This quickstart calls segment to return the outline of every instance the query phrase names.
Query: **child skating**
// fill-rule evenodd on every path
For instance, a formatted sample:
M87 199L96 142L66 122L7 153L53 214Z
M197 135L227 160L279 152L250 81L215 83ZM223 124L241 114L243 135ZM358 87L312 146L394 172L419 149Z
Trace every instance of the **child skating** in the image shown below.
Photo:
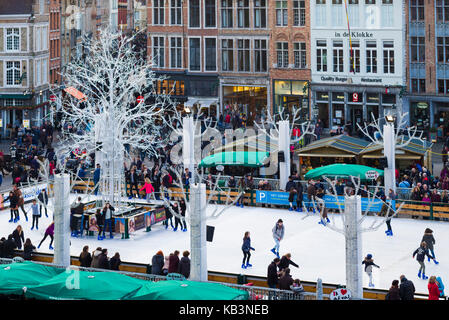
M251 245L250 233L248 230L244 235L243 242L242 246L243 256L242 268L245 269L252 266L249 262L250 256L251 258L250 250L256 251L255 250ZM246 264L245 262L246 260Z
M375 264L371 254L367 254L367 255L365 258L362 262L365 266L365 271L367 274L369 278L369 287L374 287L372 276L372 268L373 266L379 268L380 268L379 266Z
M429 255L429 251L427 247L426 242L423 241L420 246L420 247L416 249L413 253L413 258L414 258L416 254L417 258L417 260L420 265L420 268L418 273L418 277L423 279L425 280L429 278L425 275L425 268L424 259L426 255L431 259L435 260L434 258Z

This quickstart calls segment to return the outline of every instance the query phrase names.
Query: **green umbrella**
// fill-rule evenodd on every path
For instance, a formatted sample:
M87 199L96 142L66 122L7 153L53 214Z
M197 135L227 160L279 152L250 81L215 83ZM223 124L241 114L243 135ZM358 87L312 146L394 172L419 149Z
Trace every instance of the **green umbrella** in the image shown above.
M218 283L171 280L166 280L168 281L149 282L143 286L135 293L126 299L135 300L248 300L248 292L228 287Z
M121 274L113 272L92 272L73 270L69 272L65 272L54 277L37 286L29 288L26 293L26 297L47 300L119 300L137 291L146 281L137 279Z
M307 172L304 179L317 179L325 177L332 178L349 178L350 176L359 177L361 181L371 180L375 180L379 176L383 176L384 172L378 169L362 165L350 164L334 164L325 166L313 169Z
M27 288L38 285L43 282L50 279L64 271L64 269L59 269L27 261L24 262L0 265L0 294L13 294L22 295L24 286Z
M220 152L209 156L205 158L200 162L199 167L214 167L219 165L230 166L260 167L264 165L264 160L269 157L269 152L259 152L237 151L235 152Z

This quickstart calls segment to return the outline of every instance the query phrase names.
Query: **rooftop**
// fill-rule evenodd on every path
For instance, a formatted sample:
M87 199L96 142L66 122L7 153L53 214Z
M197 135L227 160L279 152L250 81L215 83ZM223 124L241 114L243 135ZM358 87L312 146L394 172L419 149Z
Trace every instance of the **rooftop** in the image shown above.
M31 14L32 12L32 8L33 0L0 0L0 15L26 14Z

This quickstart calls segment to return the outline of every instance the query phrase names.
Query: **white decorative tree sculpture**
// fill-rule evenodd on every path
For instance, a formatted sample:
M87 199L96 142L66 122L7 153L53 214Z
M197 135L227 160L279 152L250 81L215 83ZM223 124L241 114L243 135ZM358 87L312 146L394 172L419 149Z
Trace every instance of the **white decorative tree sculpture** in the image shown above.
M132 46L134 36L128 37L119 32L108 29L102 29L99 33L97 39L91 40L84 38L86 54L82 59L70 63L66 66L63 76L67 87L74 87L83 94L77 99L73 97L64 101L62 124L71 124L76 130L71 132L64 130L62 138L65 144L70 145L71 150L80 149L86 149L87 153L96 151L96 162L101 164L102 171L100 181L103 199L114 205L119 204L122 193L122 184L124 180L124 158L132 151L140 150L154 154L157 147L161 145L162 141L159 134L162 115L165 109L173 104L168 94L155 91L158 80L162 82L163 78L157 77L152 69L153 65L139 59ZM136 96L140 97L136 103Z

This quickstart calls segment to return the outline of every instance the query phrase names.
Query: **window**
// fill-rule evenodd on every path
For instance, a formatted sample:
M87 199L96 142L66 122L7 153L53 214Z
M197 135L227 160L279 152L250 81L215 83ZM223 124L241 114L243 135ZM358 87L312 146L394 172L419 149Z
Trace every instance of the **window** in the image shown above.
M248 39L239 39L238 42L238 71L250 71L250 40Z
M170 23L173 25L181 25L182 23L182 0L171 0L171 8Z
M221 0L221 27L224 28L232 28L233 26L233 10L232 3L233 5L233 0Z
M164 68L165 65L164 60L165 57L164 52L164 37L153 37L153 61L156 67L160 68Z
M20 29L18 28L7 28L6 31L6 51L19 51L20 49Z
M42 77L42 64L41 60L35 60L35 82L36 86L37 86L41 85Z
M238 0L237 12L238 20L238 28L249 28L249 0Z
M189 69L193 71L200 71L201 69L201 57L200 42L200 38L190 38L189 41Z
M287 68L289 63L288 58L288 42L277 42L276 45L277 63L277 67L280 68Z
M359 27L359 0L349 0L348 11L349 19L349 23L352 29L354 27Z
M395 59L394 58L394 42L392 41L384 41L383 44L383 51L384 69L384 73L387 74L392 74L395 72L394 63Z
M359 41L353 41L352 44L352 53L350 49L349 58L350 56L349 65L349 71L352 73L360 73L360 45Z
M276 25L279 26L287 26L288 24L288 2L285 0L276 0Z
M437 21L440 22L445 22L449 21L449 0L436 0L436 9Z
M425 93L426 89L425 84L425 79L413 79L412 77L411 82L411 91L414 93Z
M205 56L205 70L208 71L215 71L217 70L216 61L216 38L206 38L205 41L205 51L206 49Z
M295 42L294 45L294 68L301 69L305 69L306 67L306 43L304 42Z
M381 26L384 27L392 27L394 24L393 2L392 0L382 0L381 11Z
M6 61L6 85L10 86L19 85L20 85L21 71L20 69L21 65L20 61Z
M411 47L410 58L411 62L425 62L425 38L423 37L410 37Z
M327 44L326 40L317 40L317 45L316 43L317 49L316 55L317 59L317 71L320 72L327 72Z
M293 25L296 26L305 26L305 0L294 0L293 3Z
M266 16L266 0L254 0L254 28L266 28L267 19Z
M438 63L449 63L449 37L437 37L437 58Z
M182 38L180 37L174 37L170 39L170 67L173 68L182 68Z
M366 73L377 73L377 45L375 41L367 41L366 46Z
M333 72L343 72L343 66L344 68L343 61L343 41L334 41L333 44Z
M164 25L164 0L153 0L153 25Z
M200 26L200 0L189 0L189 27L192 28L199 28Z
M325 26L326 24L326 0L316 0L316 5L315 9L316 13L316 20L315 22L316 26Z
M222 45L222 71L232 71L234 70L233 57L233 40L231 39L223 39L221 43Z
M449 94L449 80L447 79L438 79L438 93L445 94Z
M214 0L205 0L205 27L210 28L215 28L216 26L216 1Z
M331 10L331 14L332 26L335 27L343 26L343 7L342 0L332 0Z
M413 21L424 21L424 0L410 0L410 20ZM437 17L438 15L438 9L437 11Z
M261 40L257 39L255 40L254 41L255 61L255 72L267 72L267 40Z

